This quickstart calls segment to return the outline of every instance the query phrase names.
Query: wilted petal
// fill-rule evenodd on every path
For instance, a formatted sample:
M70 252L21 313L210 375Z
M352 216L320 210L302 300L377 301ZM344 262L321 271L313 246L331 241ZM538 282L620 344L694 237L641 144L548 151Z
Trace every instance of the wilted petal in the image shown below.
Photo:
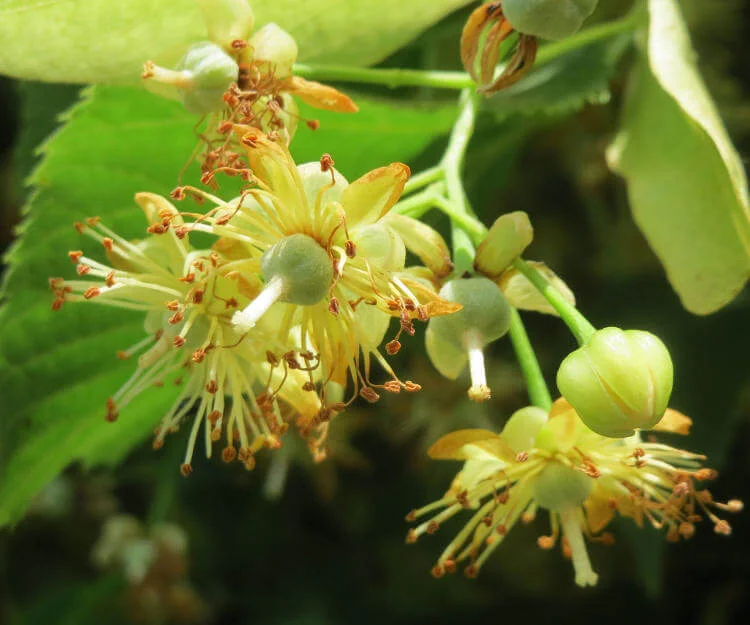
M398 200L403 192L404 186L410 175L409 167L401 163L393 164L371 171L349 185L342 194L342 203L345 209L349 227L353 228L359 225L367 225L378 220L386 214Z
M661 420L650 430L661 431L684 435L688 435L693 421L687 416L674 409L668 408Z
M474 266L477 271L490 278L499 277L511 264L516 258L520 256L533 240L533 228L526 213L519 211L503 215L496 220L483 240L478 247Z
M253 12L247 0L198 0L204 16L209 40L220 45L226 49L230 48L233 41L238 40L246 41L250 36L254 27L254 19Z
M513 307L523 310L528 310L558 316L557 312L529 280L514 268L510 268L496 281L508 301ZM563 296L571 305L575 305L575 296L568 286L551 270L544 263L531 261L528 264L541 273Z
M496 433L489 430L481 429L467 429L449 433L442 437L429 448L428 453L429 457L436 459L468 460L470 456L465 452L464 448L468 445L478 443L482 441L491 440L498 437Z
M408 250L414 254L434 273L437 278L444 278L452 272L453 266L450 256L450 250L441 235L428 225L407 216L391 213L384 217L383 222L391 228L400 236Z
M316 108L343 113L354 113L358 111L358 107L354 101L346 95L332 87L315 81L309 81L303 78L296 76L290 76L285 83L285 90L295 95L307 104Z

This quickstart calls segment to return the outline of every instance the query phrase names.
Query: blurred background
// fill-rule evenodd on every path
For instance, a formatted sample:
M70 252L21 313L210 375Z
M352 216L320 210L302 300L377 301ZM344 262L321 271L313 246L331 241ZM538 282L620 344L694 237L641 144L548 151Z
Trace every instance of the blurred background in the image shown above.
M216 462L203 464L187 481L176 472L183 443L175 436L158 455L146 444L116 470L84 472L74 466L45 489L18 527L0 531L0 624L183 623L295 625L493 621L533 623L641 623L718 625L750 622L750 521L747 513L732 518L733 537L715 536L707 524L690 541L668 546L659 532L617 522L615 546L591 545L591 556L600 574L599 587L583 590L574 586L571 565L556 552L540 551L534 541L545 525L518 526L475 581L456 574L436 581L428 573L439 552L460 525L459 520L413 545L404 545L407 511L442 495L459 466L427 460L426 449L442 434L464 427L500 428L507 417L528 401L508 340L494 344L488 358L493 400L479 407L468 402L464 383L446 384L430 366L418 335L396 357L397 368L423 384L421 393L387 398L376 406L357 406L333 424L330 459L316 467L290 439L278 453L266 455L252 473ZM683 311L658 262L630 219L623 182L608 172L603 153L616 131L629 56L624 56L609 104L587 106L572 116L498 121L492 114L483 114L466 163L467 190L480 217L489 224L500 211L525 210L536 227L533 258L544 259L575 291L580 307L596 326L615 325L652 330L668 344L677 366L673 406L694 418L693 433L676 445L707 454L720 476L711 489L717 499L750 498L750 299L746 291L724 310L707 318ZM684 4L705 78L742 156L750 152L750 0L685 0ZM0 249L10 246L27 194L23 181L35 164L34 148L56 128L56 116L75 101L79 87L0 80ZM449 17L383 64L395 67L457 68L457 43L466 10ZM550 384L560 360L575 344L560 321L531 313L524 318ZM416 172L439 159L445 138L436 138L435 144L410 165ZM597 19L620 15L629 2L603 1ZM439 93L399 91L391 97L445 97ZM28 104L44 100L43 109Z

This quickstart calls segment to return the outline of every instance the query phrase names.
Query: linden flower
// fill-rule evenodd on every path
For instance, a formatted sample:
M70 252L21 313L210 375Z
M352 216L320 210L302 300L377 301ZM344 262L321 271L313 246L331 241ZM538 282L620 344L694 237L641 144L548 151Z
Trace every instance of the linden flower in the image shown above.
M261 293L232 319L237 331L246 334L274 307L273 318L279 320L279 338L286 342L294 333L301 352L314 351L320 364L319 380L344 385L350 375L356 392L372 402L379 399L375 387L395 392L418 390L416 383L400 381L378 349L392 316L400 317L400 331L385 349L390 354L398 352L400 333L414 334L413 319L427 320L430 316L455 311L459 307L441 301L433 288L404 271L406 245L440 276L452 270L447 245L437 233L422 223L404 216L387 214L400 196L410 172L406 165L396 163L373 171L350 184L334 169L330 157L296 167L285 145L252 128L242 127L236 129L247 152L255 186L228 203L195 188L177 188L175 195L194 194L214 202L215 208L183 229L210 233L221 238L216 247L229 257L259 259L265 284ZM369 381L371 362L376 361L392 379L381 385Z
M714 502L709 491L698 489L698 483L716 478L716 471L700 467L705 457L655 442L644 442L638 434L629 438L615 439L604 437L588 429L564 399L558 399L548 415L539 408L529 407L515 412L499 435L486 430L462 430L443 437L430 450L430 456L437 459L465 460L464 466L443 498L409 514L407 520L412 521L427 515L431 517L409 532L406 542L413 542L424 533L434 533L445 522L463 510L474 510L472 518L444 550L432 571L436 577L455 571L457 562L468 561L467 576L474 577L517 521L530 522L541 508L549 513L552 534L538 538L540 548L551 549L560 538L564 554L572 559L578 586L595 585L598 577L591 566L584 539L612 544L612 535L602 532L616 513L631 518L641 527L646 521L657 528L665 528L667 540L673 541L692 537L697 522L705 518L712 522L716 533L726 535L732 533L729 524L716 515L716 511L739 512L743 505L738 499L723 503ZM669 409L656 430L687 434L691 419Z
M299 110L293 96L316 108L345 113L355 113L359 109L350 98L332 87L292 75L292 68L298 56L298 48L294 38L274 23L269 23L253 34L254 15L246 0L199 0L204 14L209 40L193 44L173 69L162 68L151 61L146 62L142 76L148 89L167 97L180 100L187 110L198 115L208 115L207 132L200 136L205 145L202 166L203 182L208 183L219 170L231 174L243 169L231 133L232 124L242 124L280 133L288 143L294 134L299 118ZM312 128L317 128L317 121L307 121Z
M206 453L210 458L213 444L225 433L226 445L221 455L226 462L238 458L249 469L254 465L253 454L264 445L273 448L280 446L279 435L287 429L278 400L280 396L294 404L294 409L314 414L320 409L316 399L293 388L307 382L309 374L299 375L312 355L291 353L262 333L245 341L231 322L232 314L250 301L260 287L247 279L246 263L225 261L217 252L193 250L186 237L178 238L174 231L183 221L172 205L161 197L143 192L135 197L149 221L151 238L132 244L107 228L96 218L75 227L104 246L109 265L84 256L80 251L69 252L82 280L50 279L56 297L52 309L59 310L67 301L87 301L146 313L145 328L148 336L117 356L125 359L139 353L137 370L107 403L107 420L112 421L139 393L177 377L177 384L185 377L182 390L155 433L154 448L162 447L166 434L174 431L191 410L195 415L181 472L188 475L196 442L203 424ZM279 390L278 378L294 379Z

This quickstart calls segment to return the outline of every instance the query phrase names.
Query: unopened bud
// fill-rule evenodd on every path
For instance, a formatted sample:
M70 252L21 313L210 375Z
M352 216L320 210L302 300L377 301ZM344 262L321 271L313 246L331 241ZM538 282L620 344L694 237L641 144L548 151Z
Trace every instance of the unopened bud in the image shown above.
M658 423L666 411L673 384L673 366L668 350L656 336L647 332L634 330L623 331L617 328L605 328L596 332L585 345L568 355L562 363L557 374L558 389L589 428L602 435L610 437L626 437L632 435L636 428L649 429Z
M292 67L298 56L298 48L294 38L275 23L269 23L260 29L250 38L249 42L254 60L258 62L265 62L269 64L275 78L282 79L291 75Z
M540 408L533 406L528 406L518 410L512 414L506 423L501 433L502 437L514 452L522 452L533 447L537 435L549 418L546 411Z
M570 36L579 30L584 22L593 12L598 4L598 0L502 0L502 7L503 14L513 28L521 33L540 37L544 39L557 40Z

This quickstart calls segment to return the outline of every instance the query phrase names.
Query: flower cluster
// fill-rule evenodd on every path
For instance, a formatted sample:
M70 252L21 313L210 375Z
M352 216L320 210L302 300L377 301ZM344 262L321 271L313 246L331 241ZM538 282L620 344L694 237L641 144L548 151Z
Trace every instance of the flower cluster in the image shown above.
M699 485L716 477L716 471L701 466L704 457L644 438L639 433L627 438L607 438L588 429L565 399L557 400L548 414L539 408L527 407L513 414L500 434L485 430L462 430L443 437L429 450L432 458L463 460L464 465L444 497L408 514L407 521L429 517L408 533L407 542L414 542L423 534L434 534L442 524L463 511L471 511L471 519L442 552L432 572L437 577L456 570L458 562L468 562L465 573L473 578L517 522L530 523L541 509L548 513L551 533L538 538L538 547L549 550L560 542L564 554L572 560L578 586L595 585L598 578L589 560L585 539L611 545L614 536L603 531L616 514L633 519L640 527L647 523L664 530L669 541L691 538L697 522L706 519L713 523L716 534L729 535L732 527L716 513L741 511L743 504L737 499L722 504L713 500L710 492ZM656 429L686 435L691 423L688 417L669 409Z
M358 395L369 401L377 401L381 392L417 391L420 385L396 376L380 346L394 316L399 328L384 349L388 355L399 351L401 334L415 334L414 323L461 308L438 297L434 284L419 277L423 270L405 267L406 247L440 276L452 271L447 246L437 233L408 217L390 214L410 173L400 162L378 169L349 184L326 155L320 162L296 166L283 141L275 141L255 127L235 127L252 169L251 183L240 196L227 202L196 188L180 187L172 193L175 198L195 197L214 204L206 213L181 213L166 198L142 192L135 197L148 218L147 238L134 243L123 239L95 218L76 224L78 231L101 244L106 259L97 260L77 250L68 254L77 267L78 280L51 279L55 310L70 301L87 301L131 310L144 316L145 338L119 354L123 359L138 354L137 368L131 378L107 402L107 418L112 421L142 391L170 380L182 385L182 391L156 431L155 448L192 413L193 421L182 471L190 474L194 449L202 430L208 457L215 442L225 440L221 456L226 461L237 459L252 469L257 450L278 447L290 421L295 423L317 457L322 458L328 422ZM191 233L210 235L210 248L194 249ZM376 362L385 373L385 382L373 381L371 369ZM347 400L341 390L349 381L354 391Z

